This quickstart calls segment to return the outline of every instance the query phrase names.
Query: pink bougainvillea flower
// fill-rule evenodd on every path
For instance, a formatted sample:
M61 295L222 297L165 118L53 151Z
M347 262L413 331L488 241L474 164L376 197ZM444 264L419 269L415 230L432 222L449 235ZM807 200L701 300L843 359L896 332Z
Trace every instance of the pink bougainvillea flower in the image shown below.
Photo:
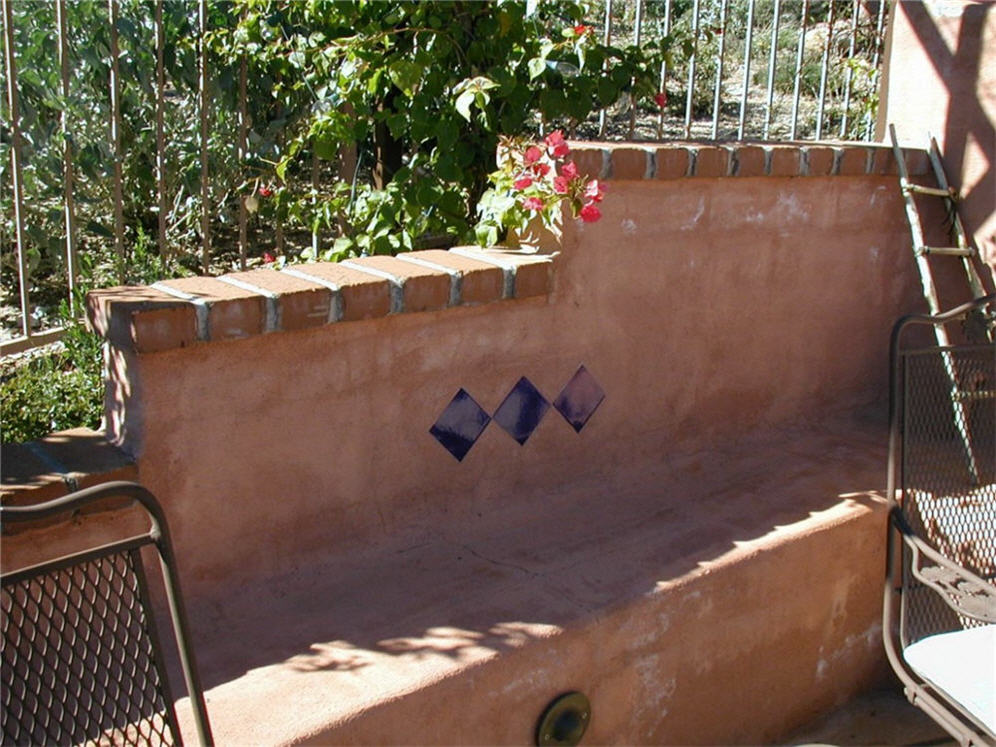
M553 181L553 188L555 193L560 194L567 194L569 190L569 179L564 176L556 176Z
M533 179L528 176L523 176L514 182L514 188L517 190L524 190L529 187L533 184Z
M561 130L558 129L552 132L543 139L547 146L553 147L566 141Z
M590 223L597 222L602 216L600 210L592 203L588 203L583 206L579 212L579 216L583 222Z
M667 102L667 95L665 90L661 90L661 91L654 95L654 100L658 107L662 109L666 106Z
M532 164L538 161L543 156L542 150L534 145L527 148L524 155L525 164Z
M536 162L532 167L533 172L540 177L545 177L549 173L551 168L549 164L541 162Z
M577 178L578 174L578 170L576 165L573 161L563 164L560 170L560 174L570 180Z
M592 27L587 25L582 24L578 24L573 27L574 34L578 36L582 36L592 31Z
M267 264L273 263L277 260L275 256L268 252L263 252L263 262Z
M535 211L540 211L545 207L543 200L538 197L529 197L522 201L522 206L528 210Z
M266 186L261 186L258 191L259 195L264 198L267 198L273 195L272 189Z
M570 150L565 140L561 130L555 130L545 137L544 141L550 150L551 154L554 158L562 158L569 154Z
M591 180L588 184L585 190L585 197L592 202L601 202L604 196L604 186L599 184L598 180Z

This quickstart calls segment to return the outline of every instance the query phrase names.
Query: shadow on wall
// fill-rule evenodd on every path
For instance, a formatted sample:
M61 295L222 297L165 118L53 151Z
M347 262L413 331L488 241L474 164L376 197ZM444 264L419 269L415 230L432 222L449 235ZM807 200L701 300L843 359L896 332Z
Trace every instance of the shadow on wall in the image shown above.
M961 19L957 41L953 50L949 46L925 2L900 3L922 48L949 96L950 107L945 118L941 140L944 158L949 175L962 186L963 214L969 232L989 223L991 233L976 237L981 255L992 268L996 268L996 227L993 223L996 207L996 125L979 97L993 91L996 84L990 71L996 68L996 51L983 44L988 25L995 27L996 3L957 3ZM970 143L984 152L982 160L969 151ZM944 3L935 2L933 13L945 13ZM972 184L968 184L958 175L970 175ZM980 168L980 161L984 162L981 173L971 173ZM996 95L989 93L993 98L990 104L996 106Z

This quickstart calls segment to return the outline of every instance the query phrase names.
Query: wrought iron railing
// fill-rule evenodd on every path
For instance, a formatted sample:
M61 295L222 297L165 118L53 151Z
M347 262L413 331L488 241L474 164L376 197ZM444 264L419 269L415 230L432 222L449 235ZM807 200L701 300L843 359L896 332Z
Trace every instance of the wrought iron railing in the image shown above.
M171 235L184 230L199 245L202 270L207 272L219 226L214 216L223 200L233 201L232 186L215 184L209 140L223 118L235 162L242 163L250 137L245 64L224 71L231 79L233 111L222 111L208 93L219 70L205 44L213 4L206 0L184 3L155 0L143 5L124 5L121 0L106 0L106 29L78 29L72 25L73 4L63 0L40 0L20 5L14 0L1 0L6 94L3 128L0 200L4 207L0 245L4 252L0 351L4 356L58 340L52 309L42 309L37 299L38 269L33 266L42 247L64 278L61 294L72 306L80 265L81 247L104 244L122 264L126 256L125 171L134 170L123 135L122 76L138 76L156 158L143 167L151 172L148 203L155 206L155 236L148 239L162 258L171 254ZM624 47L672 34L685 40L687 54L659 71L662 98L654 111L629 98L576 127L572 134L579 139L704 139L723 140L872 139L888 2L867 0L600 0L599 19L591 22L605 41ZM61 188L57 194L29 190L35 146L25 141L22 89L49 74L54 103L72 100L82 46L95 35L106 41L106 100L87 114L87 122L74 121L63 107L51 142L61 142ZM51 15L49 71L21 68L17 23L29 7ZM154 53L143 58L156 70L122 70L121 30L140 24ZM177 188L176 165L170 165L172 133L183 127L200 162L183 190ZM179 41L168 37L179 13L191 62L186 82L171 78L163 54L179 54ZM246 199L240 198L228 229L229 243L237 246L236 262L245 268L248 254ZM80 186L100 180L101 226L84 216L95 201L93 188L84 200ZM98 173L78 159L96 153L107 161ZM48 215L44 230L27 213ZM283 225L274 226L278 251L283 243ZM172 99L185 96L181 114ZM183 221L176 219L179 205L185 206ZM138 7L146 16L127 18ZM172 26L164 23L164 7L170 15Z

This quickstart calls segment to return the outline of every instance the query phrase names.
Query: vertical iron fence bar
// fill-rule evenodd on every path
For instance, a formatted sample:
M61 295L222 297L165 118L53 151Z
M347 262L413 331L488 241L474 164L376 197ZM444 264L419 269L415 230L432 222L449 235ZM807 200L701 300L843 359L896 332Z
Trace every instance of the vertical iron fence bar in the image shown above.
M711 132L711 138L715 140L718 136L718 127L721 104L722 84L724 68L727 10L727 0L719 0L720 8L719 44L717 54L717 69L714 89L713 108L713 118Z
M879 9L876 27L873 58L872 62L873 70L873 74L871 84L871 91L878 91L878 84L881 73L880 64L880 55L882 51L884 22L887 4L884 0L879 5ZM872 138L872 130L874 125L874 121L870 112L865 113L865 140L869 142Z
M671 17L672 5L671 0L664 0L665 4L665 11L663 31L665 38L670 36ZM659 92L664 93L666 98L666 85L667 63L665 59L661 64L659 83ZM666 106L661 106L658 114L657 131L657 140L663 139L663 128Z
M800 30L795 71L793 101L789 139L792 140L796 139L800 95L801 75L805 46L805 39L808 21L809 9L810 0L804 0L803 6L801 10L801 19Z
M848 64L845 77L845 86L840 131L838 136L842 139L846 137L853 73L853 68ZM859 4L860 0L853 0L852 7L852 14L849 37L848 62L855 60L857 30L857 24L859 12Z
M693 50L689 60L688 90L687 91L685 117L684 127L685 131L685 139L690 138L691 134L691 128L696 62L698 47L700 5L698 0L693 0L693 15L692 23L693 45Z
M63 189L66 238L67 284L70 312L74 317L78 316L76 285L78 271L74 193L74 170L72 141L68 118L68 104L70 93L70 76L67 21L65 0L57 0L55 8L57 17L61 89L63 104L60 114L60 127L63 138Z
M765 118L763 129L763 139L767 140L769 136L770 125L772 114L775 72L776 71L778 36L780 9L780 0L774 0L773 13L773 22L771 42L771 47L769 55L767 90L767 100Z
M818 140L822 139L823 123L825 107L826 88L828 73L830 53L833 39L835 20L835 4L831 1L829 5L828 25L821 65L821 69L820 86L815 137Z
M611 41L612 19L613 0L605 0L605 15L603 37L603 45L609 45ZM599 115L599 138L603 138L606 130L607 119L606 108L601 108ZM606 68L603 63L603 72Z
M5 54L5 69L7 81L7 99L11 133L11 168L12 172L15 239L17 255L20 298L21 330L25 338L31 338L30 317L31 312L28 285L25 238L24 234L22 154L22 140L17 83L17 72L14 48L13 12L11 5L14 0L0 0L3 7Z
M750 67L753 39L753 23L755 8L755 0L749 0L748 9L743 72L743 87L739 117L738 132L738 140L743 140L744 136L746 112L747 109L751 67Z
M163 17L163 0L156 0L154 21L155 29L156 64L155 113L156 143L156 187L158 207L157 224L157 244L161 258L166 259L170 256L167 242L167 216L168 212L166 182L165 125L165 72L164 63L165 31Z
M243 53L240 63L239 90L239 114L238 159L239 179L243 177L247 153L247 142L249 126L247 104L247 58ZM240 266L242 270L247 269L248 242L246 197L244 187L239 188L239 244Z
M117 0L108 0L108 5L110 32L110 53L111 57L110 74L110 100L111 106L110 119L113 154L113 183L114 245L115 255L119 264L118 271L118 280L123 284L125 280L124 231L121 134L119 43L117 26L118 16Z
M200 147L201 167L200 177L201 205L201 233L202 267L203 274L208 275L210 267L210 223L208 149L208 136L207 87L207 47L206 43L207 25L207 0L199 0L198 7L199 90Z
M313 152L312 157L311 172L312 206L317 216L318 202L319 164L318 156ZM320 246L320 237L315 216L313 218L312 243L312 253L317 260Z
M630 109L630 118L628 139L632 141L634 138L637 115L637 101L633 87L636 80L632 80L629 97ZM643 11L643 0L636 0L634 26L634 45L639 48L641 44L641 31Z

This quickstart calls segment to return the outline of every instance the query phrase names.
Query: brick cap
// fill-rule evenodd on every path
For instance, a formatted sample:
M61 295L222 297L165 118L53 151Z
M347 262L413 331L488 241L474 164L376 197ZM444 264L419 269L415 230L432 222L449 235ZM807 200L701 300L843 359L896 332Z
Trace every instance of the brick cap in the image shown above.
M877 143L858 143L835 141L807 141L791 142L769 141L675 141L663 143L606 142L572 141L570 145L573 158L585 176L611 180L664 180L688 178L835 176L896 175L897 171L891 146ZM912 174L921 175L925 173L925 150L913 148L902 148ZM814 169L799 168L798 164L807 164L809 153L818 154Z
M49 434L38 440L22 444L0 444L0 458L3 464L3 473L0 479L0 504L7 506L35 505L66 495L76 490L115 480L135 481L139 474L133 460L106 439L103 433L85 427ZM129 502L120 498L94 504L87 512L93 512L117 508ZM13 533L17 525L3 526L3 534ZM54 519L51 523L58 523L61 519Z
M202 343L317 327L333 323L377 318L393 314L443 310L447 308L544 295L552 291L554 255L530 255L517 250L456 247L448 251L426 250L390 257L369 257L338 263L315 263L291 266L282 271L266 270L230 273L219 278L196 277L162 281L151 286L122 286L94 291L87 295L87 318L89 326L116 347L136 353L155 353Z

